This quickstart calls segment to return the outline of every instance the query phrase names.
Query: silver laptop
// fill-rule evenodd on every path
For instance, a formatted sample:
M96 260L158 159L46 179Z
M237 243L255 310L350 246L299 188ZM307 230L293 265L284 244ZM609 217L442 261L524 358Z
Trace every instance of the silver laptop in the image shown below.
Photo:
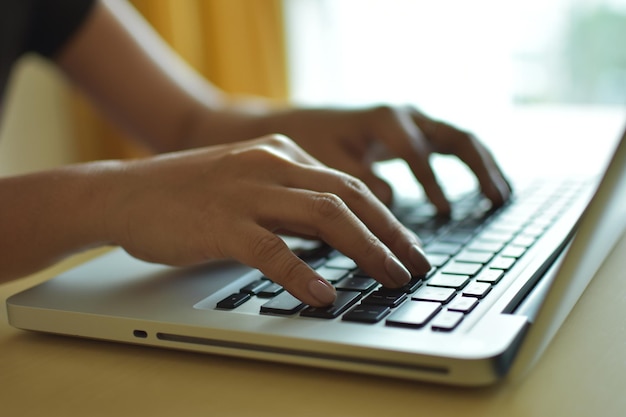
M416 277L400 291L383 288L360 270L350 259L317 242L289 241L296 252L337 287L337 301L331 308L312 308L303 304L255 270L230 262L212 262L200 267L176 268L138 261L119 248L7 300L9 323L21 329L185 350L458 385L487 385L527 370L553 336L597 270L626 229L626 132L601 179L584 180L540 181L517 189L517 194L508 205L495 210L474 192L456 197L451 218L433 217L432 208L423 202L408 199L398 203L397 216L421 236L434 269L427 276Z

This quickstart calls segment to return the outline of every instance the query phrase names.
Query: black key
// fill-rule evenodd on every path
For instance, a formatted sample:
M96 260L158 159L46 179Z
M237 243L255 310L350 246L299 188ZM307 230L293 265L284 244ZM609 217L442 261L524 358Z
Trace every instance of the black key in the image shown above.
M412 277L410 281L408 283L398 289L408 294L415 292L422 284L422 278L420 277Z
M379 290L374 292L365 298L362 302L362 304L375 305L387 306L388 307L395 308L407 299L407 293L401 292L383 291Z
M342 320L347 321L359 322L364 323L377 323L389 314L391 310L390 307L379 305L370 305L360 304L345 314L342 318Z
M265 287L257 294L258 297L263 298L270 298L274 297L284 291L284 288L279 284L272 282L267 286Z
M372 278L366 277L348 277L343 279L335 285L336 290L341 290L358 291L362 293L369 291L378 285L377 281Z
M386 324L390 326L410 327L417 328L423 327L441 308L441 303L422 301L411 301L406 303L397 310L386 320Z
M381 287L379 291L394 293L402 293L409 294L415 292L422 284L422 277L412 277L408 283L401 287L397 288L393 288Z
M358 301L361 297L361 293L353 291L338 291L335 302L331 306L325 307L312 307L310 306L301 312L301 316L308 317L328 319L332 319L337 317Z
M240 292L252 295L256 295L257 294L266 287L270 285L271 281L269 281L265 279L258 279L240 289Z
M318 267L326 261L326 257L330 254L332 250L329 246L325 245L321 245L315 248L298 250L297 255L305 262L314 269Z
M300 310L304 307L304 303L303 303L288 292L284 291L272 299L263 304L260 309L261 313L265 313L285 315L290 315L295 313Z
M317 267L316 272L329 282L333 283L338 281L347 275L349 271L345 269L341 269L329 268L325 266L322 266L318 268Z
M247 301L251 298L250 294L240 292L240 293L231 294L231 295L217 303L216 307L220 309L226 309L231 310L241 305Z

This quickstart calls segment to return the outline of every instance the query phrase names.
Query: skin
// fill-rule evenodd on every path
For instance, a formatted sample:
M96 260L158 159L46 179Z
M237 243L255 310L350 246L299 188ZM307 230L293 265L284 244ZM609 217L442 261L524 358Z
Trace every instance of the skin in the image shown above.
M173 265L192 265L215 259L232 258L256 268L310 306L330 305L336 296L333 287L293 254L278 235L290 234L323 240L355 260L359 266L387 287L398 287L431 268L415 235L403 227L387 208L392 198L390 186L372 172L373 161L399 157L406 161L436 208L444 214L451 209L428 161L432 152L456 155L474 171L484 194L498 206L511 195L508 184L489 151L472 135L432 119L413 108L385 106L349 109L279 107L267 100L235 98L224 93L184 65L129 6L121 2L101 2L54 61L70 80L99 106L103 112L158 152L156 156L128 161L102 161L68 166L37 173L0 179L0 209L2 281L34 272L70 254L95 246L115 244L139 259Z

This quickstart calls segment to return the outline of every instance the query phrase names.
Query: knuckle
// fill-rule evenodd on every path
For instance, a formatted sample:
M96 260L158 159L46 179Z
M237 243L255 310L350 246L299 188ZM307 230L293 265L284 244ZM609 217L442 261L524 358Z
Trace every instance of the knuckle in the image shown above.
M340 217L346 213L347 207L343 201L335 194L329 193L318 193L313 198L311 204L311 211L314 218L321 218L325 220L334 219Z
M279 148L294 147L296 143L292 139L282 134L278 134L270 134L264 137L263 138L263 142L273 147Z
M251 238L248 243L249 252L251 255L255 264L263 263L269 260L273 260L280 256L281 252L285 249L285 243L277 236L269 233L267 234L260 234Z
M377 259L381 256L382 250L380 241L373 235L369 234L364 241L364 248L360 251L362 255L363 259Z
M362 199L370 194L370 190L364 182L358 178L349 175L345 175L341 177L341 183L342 191L343 195L345 195L347 199L354 200L358 200Z
M383 119L396 118L398 109L390 105L384 104L382 105L378 105L372 108L371 112L372 112L373 116L382 118Z
M407 232L405 231L404 227L398 224L395 224L390 226L389 233L389 241L392 245L393 244L399 243L403 241L406 241Z

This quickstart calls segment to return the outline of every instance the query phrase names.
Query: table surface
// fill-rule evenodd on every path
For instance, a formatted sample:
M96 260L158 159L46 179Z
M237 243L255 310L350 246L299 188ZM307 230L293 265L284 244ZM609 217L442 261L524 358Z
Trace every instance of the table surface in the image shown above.
M626 395L622 394L626 381L626 319L626 234L614 249L536 366L522 380L510 381L488 388L458 388L209 355L25 332L8 326L5 308L0 308L0 416L54 416L167 415L288 416L414 416L418 415L501 416L623 416L626 409ZM6 298L92 256L91 252L67 260L45 271L0 286L0 302L4 303Z

